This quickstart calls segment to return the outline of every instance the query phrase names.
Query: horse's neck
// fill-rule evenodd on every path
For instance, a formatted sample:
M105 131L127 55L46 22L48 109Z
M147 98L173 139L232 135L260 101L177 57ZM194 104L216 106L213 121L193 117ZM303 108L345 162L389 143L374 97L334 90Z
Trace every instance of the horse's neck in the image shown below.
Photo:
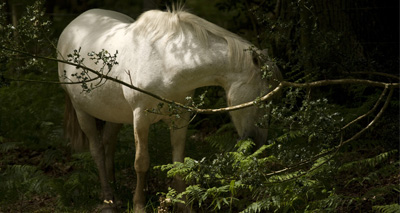
M235 70L232 61L229 57L229 48L224 40L213 37L211 37L207 46L203 44L190 35L184 39L180 38L173 41L169 41L165 54L163 54L167 77L173 76L175 82L179 84L183 84L187 85L193 89L206 86L220 86L227 90L236 82L247 81L251 76L241 71Z

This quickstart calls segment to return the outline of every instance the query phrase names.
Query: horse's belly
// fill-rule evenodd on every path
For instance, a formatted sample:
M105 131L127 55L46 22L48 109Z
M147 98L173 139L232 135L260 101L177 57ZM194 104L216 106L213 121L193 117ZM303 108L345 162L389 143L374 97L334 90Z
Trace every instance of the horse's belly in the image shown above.
M80 110L98 119L111 122L118 123L133 123L133 114L132 109L125 99L123 95L121 90L116 89L112 89L106 85L93 90L89 94L81 91L74 91L80 88L71 88L67 89L72 101L73 101L75 109Z
M98 119L115 123L124 123L131 124L133 121L133 115L132 111L130 107L124 107L120 105L116 105L100 106L94 104L89 106L85 106L87 109L88 114L90 114L94 117L98 118Z

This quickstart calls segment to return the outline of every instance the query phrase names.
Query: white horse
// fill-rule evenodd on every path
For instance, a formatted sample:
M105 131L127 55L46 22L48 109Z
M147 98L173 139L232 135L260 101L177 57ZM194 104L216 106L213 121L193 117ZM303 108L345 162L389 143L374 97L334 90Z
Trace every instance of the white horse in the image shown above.
M235 105L253 100L259 96L265 94L277 85L276 81L267 82L261 76L261 72L250 51L244 51L253 45L238 36L226 30L181 9L165 12L153 10L143 13L135 23L129 16L106 10L94 9L81 14L67 26L59 38L58 49L59 59L64 59L75 50L79 49L83 56L92 51L98 52L104 49L111 53L118 51L118 65L114 66L108 75L150 92L177 102L185 103L185 98L192 95L196 88L213 85L220 86L226 91L228 106ZM113 203L114 196L110 183L114 181L114 154L118 131L121 123L133 124L136 152L134 165L137 175L137 183L134 198L135 212L143 212L145 207L145 175L149 168L148 137L150 125L161 120L171 124L170 117L166 115L146 113L147 109L158 108L159 100L112 81L108 82L88 93L82 91L82 86L78 84L64 84L63 87L67 94L66 121L68 134L73 146L88 141L91 154L98 168L103 198L106 203ZM255 106L230 112L235 127L242 138L251 138L259 144L266 142L267 130L256 127L255 122L263 112ZM173 161L183 162L186 133L190 114L184 112L179 120L174 120L174 124L182 128L171 128L171 140ZM59 62L58 70L61 82L79 81L72 75L83 71L74 66ZM86 59L84 65L98 71L102 65ZM177 190L182 191L186 185L177 177ZM279 79L280 73L273 63L274 74ZM100 126L98 120L106 121Z

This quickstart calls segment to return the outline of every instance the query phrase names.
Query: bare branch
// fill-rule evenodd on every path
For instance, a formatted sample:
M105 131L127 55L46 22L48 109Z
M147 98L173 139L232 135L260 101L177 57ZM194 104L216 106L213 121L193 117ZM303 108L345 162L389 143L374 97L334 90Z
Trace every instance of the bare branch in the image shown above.
M283 81L280 82L278 86L267 94L260 98L256 100L241 104L233 106L223 108L215 109L202 109L182 104L169 99L164 98L160 96L137 87L133 85L118 79L104 74L83 65L63 60L52 58L34 55L27 52L12 49L2 46L1 48L12 52L16 52L22 54L35 58L46 60L53 61L70 65L86 70L98 76L97 78L109 80L118 83L127 87L145 94L163 102L174 105L175 106L193 112L205 114L209 114L225 112L233 111L253 106L259 102L257 101L266 101L271 99L281 90L285 87L289 87L308 88L326 86L330 85L349 84L360 84L372 86L376 87L393 88L398 88L400 87L399 83L388 83L368 80L360 79L346 79L324 80L312 82L304 83L298 83ZM71 82L65 82L61 84L68 84ZM81 82L72 82L75 83L83 83Z
M373 108L366 113L353 120L347 124L343 127L340 129L343 130L347 128L351 125L360 120L366 117L372 113L377 109L383 98L385 96L388 89L386 86L385 88L378 99Z
M284 86L291 87L308 88L326 86L330 85L349 84L361 84L378 87L383 87L384 89L387 85L390 88L395 88L393 87L399 88L399 83L389 83L374 81L362 79L336 79L334 80L324 80L306 83L298 83L283 81L281 82Z
M394 88L391 88L387 98L384 104L381 109L375 117L365 128L361 130L357 133L354 135L349 139L343 142L343 144L346 144L358 138L366 131L371 128L371 126L377 122L384 112L388 106L389 104L394 91ZM335 148L339 148L338 146Z
M66 82L50 81L39 80L25 79L20 79L8 78L4 78L4 79L12 81L17 81L24 82L37 83L54 84L60 84L58 85L69 84L82 84L82 82ZM97 77L92 79L85 81L87 82L91 82L100 79L100 77Z

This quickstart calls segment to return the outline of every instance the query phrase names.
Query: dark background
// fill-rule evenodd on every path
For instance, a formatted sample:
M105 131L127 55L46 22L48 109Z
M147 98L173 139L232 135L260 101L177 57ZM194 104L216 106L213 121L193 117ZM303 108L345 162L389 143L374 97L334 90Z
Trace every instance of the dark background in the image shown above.
M388 82L398 82L398 79L372 73L399 75L399 2L395 0L332 0L328 1L312 0L295 1L284 0L186 0L187 10L243 37L262 49L268 48L270 56L278 65L287 81L300 82L344 78L360 78ZM99 200L99 187L97 173L89 153L71 153L68 142L63 139L63 124L64 94L57 84L18 81L14 79L30 79L50 81L58 81L56 62L43 61L39 63L21 55L9 54L0 58L0 212L12 212L95 211ZM388 108L375 127L358 140L343 148L326 170L309 178L320 183L317 195L302 203L291 203L291 208L302 211L313 202L327 199L326 210L334 212L369 212L375 206L392 204L398 202L399 188L398 161L399 137L399 94L396 90ZM273 150L269 153L284 162L296 162L335 145L327 132L316 132L317 136L312 139L308 131L314 127L317 119L300 124L303 118L295 113L300 112L305 100L314 101L326 98L329 103L323 106L329 111L338 112L346 122L371 109L382 89L356 85L317 88L309 91L287 89L278 107L291 110L282 113L283 117L275 116L271 123L270 143L278 142L285 148ZM44 3L45 15L52 23L50 31L45 34L54 43L65 26L78 15L91 8L100 8L119 11L136 19L142 12L151 9L164 9L173 1L105 0L49 0ZM195 159L208 158L231 150L238 139L227 113L212 115L198 115L191 125L188 136L186 154ZM131 126L126 125L120 134L116 159L117 193L121 201L120 208L126 210L132 207L132 193L136 177L133 168L134 146ZM160 123L151 127L150 140L151 167L171 163L171 150L169 144L168 127ZM7 24L23 27L21 18L26 15L27 5L33 5L34 0L2 0L5 6L1 12L7 16L0 30L5 29ZM159 204L157 192L166 192L170 181L162 170L150 169L149 176L148 211L156 211ZM198 95L208 90L204 108L218 108L226 105L223 91L218 87L200 88ZM55 53L49 41L26 43L23 49L38 54L54 57ZM303 196L304 187L292 186L292 190L269 192L279 194L282 202ZM343 135L349 137L369 123L374 117L369 116ZM300 135L289 134L288 126L293 124L300 126ZM343 122L325 124L328 128L340 126ZM335 205L328 202L333 197L337 198ZM10 39L20 44L16 35ZM289 140L281 140L286 133ZM275 207L279 211L284 211L284 207ZM352 165L345 170L342 165ZM321 113L317 108L313 114Z

